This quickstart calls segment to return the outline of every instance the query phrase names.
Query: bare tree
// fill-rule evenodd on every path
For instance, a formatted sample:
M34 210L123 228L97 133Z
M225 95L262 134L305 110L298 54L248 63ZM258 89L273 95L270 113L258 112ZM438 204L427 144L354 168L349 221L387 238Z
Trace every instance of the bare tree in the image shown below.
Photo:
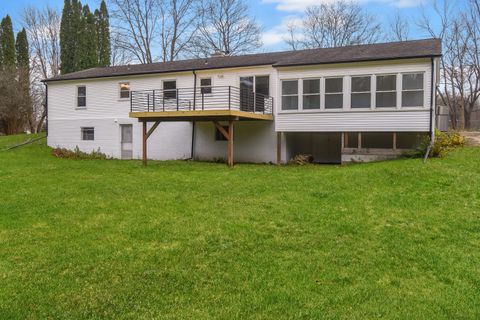
M153 50L155 39L158 31L158 27L161 17L160 2L157 0L109 0L112 23L112 27L119 35L116 39L118 48L130 52L140 63L152 63L154 59Z
M454 129L463 130L469 127L471 114L475 107L480 96L480 61L479 57L480 25L478 0L471 0L465 9L457 14L447 0L441 5L434 3L434 12L440 22L439 27L432 23L432 17L423 13L422 18L418 23L419 27L431 36L442 39L443 54L441 61L441 82L436 91L442 103L449 108L451 124Z
M390 35L391 35L389 39L395 41L407 41L409 38L410 31L409 24L408 20L400 14L400 13L397 9L394 16L389 25L390 29Z
M175 60L185 53L187 45L189 44L196 30L197 8L198 0L164 0L160 7L161 13L160 26L159 31L161 55L160 59L163 61L173 61Z
M377 42L381 37L381 28L375 17L366 12L356 3L341 0L336 2L322 4L309 7L306 11L301 26L293 25L289 26L289 37L285 39L288 45L294 50L302 48L311 48L334 47Z
M214 52L221 52L232 55L243 54L255 51L261 46L261 30L255 20L249 16L246 2L242 0L205 0L199 12L200 21L197 32L192 41L191 51L194 56L201 57L205 57Z
M38 132L42 127L46 114L45 88L40 81L60 74L60 14L54 9L50 7L46 7L43 9L38 9L33 7L29 7L24 10L22 15L23 25L26 29L30 44L31 70L30 72L31 92L33 107L32 113L29 117L30 127Z

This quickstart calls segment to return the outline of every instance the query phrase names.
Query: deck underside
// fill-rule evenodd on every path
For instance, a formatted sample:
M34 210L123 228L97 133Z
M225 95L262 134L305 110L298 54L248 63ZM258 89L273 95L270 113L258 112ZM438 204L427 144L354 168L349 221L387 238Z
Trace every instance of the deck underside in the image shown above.
M272 121L274 117L271 115L261 114L242 111L234 110L204 110L202 111L182 111L148 112L130 112L129 115L132 118L136 118L140 121L243 121L253 121L257 120Z

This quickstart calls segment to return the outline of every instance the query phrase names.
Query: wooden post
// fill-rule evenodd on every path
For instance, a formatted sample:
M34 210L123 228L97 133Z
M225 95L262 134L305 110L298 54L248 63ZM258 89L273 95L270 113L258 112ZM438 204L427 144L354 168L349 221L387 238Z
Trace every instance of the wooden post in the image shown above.
M145 121L143 121L142 140L143 161L143 165L146 166L147 164L147 122Z
M349 147L348 140L349 142L348 136L348 132L345 132L344 135L344 147L347 148Z
M342 152L345 147L345 134L343 131L341 134L341 148Z
M397 147L397 133L395 132L393 132L393 150L396 151Z
M281 163L281 155L282 137L282 132L278 132L277 135L277 165L280 165Z
M228 135L229 133L228 146L227 157L228 161L228 165L229 167L233 167L234 163L233 158L233 141L234 137L233 126L233 122L231 119L229 122L229 130Z
M360 131L358 134L358 149L361 149L362 147L362 134Z

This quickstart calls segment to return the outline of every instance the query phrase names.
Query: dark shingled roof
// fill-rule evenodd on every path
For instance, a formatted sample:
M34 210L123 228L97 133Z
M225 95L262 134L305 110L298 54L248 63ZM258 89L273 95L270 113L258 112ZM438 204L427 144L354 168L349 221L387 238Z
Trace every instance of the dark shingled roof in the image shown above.
M419 40L339 47L266 53L237 56L216 57L147 64L141 64L98 68L94 68L67 74L44 80L45 82L68 80L148 74L214 69L268 65L275 67L339 63L414 58L441 56L441 41L437 39Z

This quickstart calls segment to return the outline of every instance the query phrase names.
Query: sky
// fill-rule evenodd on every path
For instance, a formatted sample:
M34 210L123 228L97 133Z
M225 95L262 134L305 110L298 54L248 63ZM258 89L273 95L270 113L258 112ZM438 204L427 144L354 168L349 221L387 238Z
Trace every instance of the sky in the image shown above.
M287 50L288 48L283 39L286 34L286 26L289 21L300 18L306 7L323 2L331 3L337 0L247 0L252 15L261 26L262 30L262 38L264 45L261 51L272 51ZM382 23L386 27L397 12L409 19L411 33L410 38L415 39L425 38L429 36L416 29L415 20L419 18L424 7L427 13L428 13L434 0L356 0L364 9L378 18ZM19 30L21 21L21 13L24 8L30 6L42 7L48 5L61 9L63 5L63 0L0 0L0 18L8 14L12 17L14 24L14 28ZM82 3L88 3L91 9L96 8L101 0L83 0ZM469 0L454 0L453 3L459 5Z

